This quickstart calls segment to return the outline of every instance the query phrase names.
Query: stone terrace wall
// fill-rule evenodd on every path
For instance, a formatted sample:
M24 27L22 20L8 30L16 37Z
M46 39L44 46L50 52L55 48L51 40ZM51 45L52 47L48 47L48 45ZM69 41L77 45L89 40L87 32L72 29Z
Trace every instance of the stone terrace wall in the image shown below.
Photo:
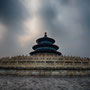
M9 57L5 57L0 59L0 74L6 74L21 75L61 75L59 76L66 75L90 75L90 58L85 58L70 56L60 56L52 54L53 55L49 54L38 54L40 55L30 56L21 56Z

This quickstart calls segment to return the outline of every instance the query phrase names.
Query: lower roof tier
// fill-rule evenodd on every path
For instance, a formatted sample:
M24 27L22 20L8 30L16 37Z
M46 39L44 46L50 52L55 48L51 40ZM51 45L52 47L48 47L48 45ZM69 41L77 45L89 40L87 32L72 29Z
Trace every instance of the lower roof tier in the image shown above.
M40 53L51 53L59 55L61 55L63 54L57 51L34 51L30 53L30 55L34 55Z

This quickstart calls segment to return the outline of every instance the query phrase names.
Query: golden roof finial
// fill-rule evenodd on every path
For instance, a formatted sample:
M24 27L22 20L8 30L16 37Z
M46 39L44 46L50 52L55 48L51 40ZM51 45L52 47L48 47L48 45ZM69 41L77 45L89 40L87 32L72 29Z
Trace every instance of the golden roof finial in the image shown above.
M47 32L45 32L45 35L47 35Z
M47 37L47 33L46 31L44 36Z

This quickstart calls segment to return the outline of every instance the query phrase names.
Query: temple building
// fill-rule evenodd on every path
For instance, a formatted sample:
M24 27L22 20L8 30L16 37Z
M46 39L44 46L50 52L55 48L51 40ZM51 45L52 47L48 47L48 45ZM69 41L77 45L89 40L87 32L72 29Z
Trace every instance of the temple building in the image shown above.
M55 40L51 38L48 37L46 32L45 31L44 37L37 39L36 42L37 44L32 47L33 49L33 51L29 53L31 55L27 56L22 55L11 57L6 57L0 58L0 75L32 75L36 76L34 75L45 76L90 76L90 58L83 57L82 59L82 57L70 56L65 56L60 52L58 51L59 47L56 45L55 44Z
M40 38L36 40L37 45L34 45L33 48L35 51L31 52L30 55L34 55L40 53L52 53L57 55L61 55L61 53L57 51L59 48L57 45L54 45L55 41L54 39L47 37L47 33L45 31L45 34L43 38Z

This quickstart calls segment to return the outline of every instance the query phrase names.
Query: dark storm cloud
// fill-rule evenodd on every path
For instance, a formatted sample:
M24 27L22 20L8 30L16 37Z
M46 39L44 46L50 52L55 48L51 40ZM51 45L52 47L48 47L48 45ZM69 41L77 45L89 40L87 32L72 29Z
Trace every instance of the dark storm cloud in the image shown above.
M89 39L90 31L90 0L60 0L54 1L55 3L56 1L57 5L54 3L52 3L53 1L49 1L45 0L47 1L43 1L41 11L40 9L40 14L44 22L43 22L45 26L44 28L49 32L50 32L51 35L55 36L56 40L57 40L59 45L62 44L61 50L62 50L64 54L69 55L67 54L72 55L70 54L78 56L80 55L81 56L86 56L90 57L89 55L90 53L90 48L89 50L90 42L90 37ZM63 21L66 23L63 23L63 22L57 19L58 15L62 15L62 17L65 17ZM80 33L80 34L77 33L81 32ZM65 13L63 13L64 11ZM66 13L66 15L64 14ZM80 29L81 27L81 31ZM60 42L61 40L61 44Z
M70 0L59 0L59 4L60 3L64 5L66 5L70 3Z
M3 43L0 43L0 56L15 55L21 52L19 45L18 39L17 37L22 33L24 33L23 28L23 24L22 24L27 17L28 17L28 13L25 7L21 4L20 0L0 0L0 20L4 25L6 28L6 33L3 39Z
M19 42L18 41L18 36L19 36L25 33L23 28L25 28L23 24L25 20L29 18L29 19L32 18L32 22L30 22L33 27L35 25L32 23L36 23L33 20L34 16L38 21L39 24L39 21L43 23L42 24L41 26L43 30L41 31L43 32L47 31L48 32L48 36L50 36L53 38L55 38L56 42L60 47L60 50L63 54L64 55L83 56L90 57L90 0L39 0L38 3L34 3L37 1L33 0L24 0L26 2L25 7L22 5L21 1L23 2L23 0L4 0L0 0L0 22L1 22L5 25L6 29L6 34L2 40L4 41L1 43L0 44L0 56L14 55L26 53L30 50L32 42L31 44L26 47L21 48L19 44L21 43ZM29 3L30 1L30 8L27 3L27 2ZM40 28L36 28L37 31ZM29 9L26 8L28 5ZM28 51L26 51L24 50L27 49ZM30 16L31 15L32 15L32 17ZM35 42L34 40L33 43ZM38 6L39 4L39 8ZM28 42L30 42L29 40ZM29 14L30 13L30 15Z
M18 1L20 0L0 0L0 16L4 18L4 20L10 20L11 21L17 19L21 19L22 15L23 17L22 12L22 4Z
M90 0L77 0L77 5L80 12L81 19L80 23L83 29L84 33L82 37L82 39L85 44L80 46L82 47L81 50L82 48L81 52L82 51L81 53L83 53L83 56L87 56L90 57L90 47L89 49L90 43Z
M12 25L15 24L13 25L18 25L20 21L21 23L27 16L27 12L25 8L21 3L20 0L0 0L0 20L2 20L2 22L8 26L12 27L10 26Z
M47 31L48 29L48 33L49 32L52 34L56 33L54 32L57 31L55 32L59 31L60 28L62 30L60 32L63 33L63 31L62 27L63 29L62 25L63 27L62 23L58 23L60 24L58 26L57 19L56 21L58 15L58 11L56 7L55 9L55 7L52 3L48 1L44 1L42 7L40 11L40 15L44 22L43 22L45 26L44 29L45 27ZM61 12L61 11L60 10L60 12ZM57 34L58 34L58 33L57 32ZM59 33L59 34L60 34L61 33Z

